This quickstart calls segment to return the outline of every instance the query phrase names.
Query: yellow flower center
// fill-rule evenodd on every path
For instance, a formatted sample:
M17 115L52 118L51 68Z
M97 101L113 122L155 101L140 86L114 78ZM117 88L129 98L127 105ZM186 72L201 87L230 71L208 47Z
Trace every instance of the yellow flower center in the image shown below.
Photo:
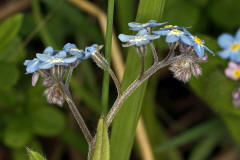
M200 45L202 44L202 40L196 36L195 35L194 40L195 42Z
M164 28L166 28L175 27L173 25L165 25Z
M181 31L177 29L174 29L170 31L170 34L178 35L184 33L182 32Z
M52 58L51 61L53 63L60 63L64 62L62 58Z
M234 51L238 51L240 48L240 43L234 43L231 47L232 50Z
M240 69L235 69L237 70L234 70L233 74L234 78L239 78L240 76Z

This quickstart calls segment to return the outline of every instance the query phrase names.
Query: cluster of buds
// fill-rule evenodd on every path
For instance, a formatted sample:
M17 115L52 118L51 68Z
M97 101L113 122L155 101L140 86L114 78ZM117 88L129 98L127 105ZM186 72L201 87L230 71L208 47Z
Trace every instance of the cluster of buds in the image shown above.
M68 43L64 45L63 50L53 50L53 48L49 46L41 53L37 53L35 58L32 60L25 60L24 64L26 67L26 74L33 73L32 78L32 85L35 86L40 76L43 78L42 85L49 88L44 91L44 95L47 99L48 103L52 104L56 104L62 106L64 102L64 95L60 87L60 83L64 83L67 88L69 82L64 82L64 78L67 72L70 72L70 68L75 69L81 61L86 59L90 57L96 62L99 67L106 70L109 66L105 58L100 54L100 50L104 47L95 44L91 46L85 48L85 51L78 49L75 44ZM72 77L67 77L70 78Z

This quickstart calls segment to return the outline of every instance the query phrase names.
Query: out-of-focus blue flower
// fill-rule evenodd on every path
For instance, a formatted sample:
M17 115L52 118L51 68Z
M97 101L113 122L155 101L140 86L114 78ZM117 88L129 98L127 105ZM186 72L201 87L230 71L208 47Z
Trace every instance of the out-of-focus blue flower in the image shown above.
M75 56L80 59L84 58L85 57L84 52L83 50L79 50L76 45L71 43L68 43L64 45L63 50L68 53L69 53L74 56Z
M128 25L130 28L130 30L134 30L137 31L148 28L148 27L152 27L150 28L163 25L167 23L167 22L160 23L156 23L158 22L154 20L150 20L150 21L146 23L142 23L132 22L128 23Z
M180 30L180 27L176 26L168 25L156 31L151 32L153 33L161 36L166 36L166 42L169 43L173 43L179 41L183 42L184 44L191 45L192 43L188 36L184 32Z
M219 56L224 59L229 58L233 61L239 63L240 61L240 28L239 28L234 38L232 35L225 33L219 36L218 38L218 42L219 46L224 50L219 52L218 51Z
M54 50L53 49L51 46L49 46L45 48L43 52L43 54L53 55Z
M194 50L200 59L201 58L204 56L204 51L205 49L209 51L210 53L214 54L210 49L205 46L205 42L196 36L194 36L189 32L188 32L186 28L183 28L184 32L189 39L190 39L191 42L192 43L187 45L193 46Z
M42 62L39 65L39 69L48 69L54 66L55 65L67 65L76 61L77 59L77 57L75 56L70 57L66 57L66 52L64 51L60 51L56 54L51 56L52 55L42 54L36 54L36 57Z
M123 47L127 47L135 45L138 47L141 46L148 44L151 41L149 40L154 40L159 38L161 36L159 35L150 35L146 29L143 29L139 31L136 36L130 35L121 34L117 37L123 42L127 42L127 43L122 45Z
M32 73L39 69L39 65L40 63L39 59L35 58L32 60L25 60L24 63L25 67L26 65L26 69L27 73Z

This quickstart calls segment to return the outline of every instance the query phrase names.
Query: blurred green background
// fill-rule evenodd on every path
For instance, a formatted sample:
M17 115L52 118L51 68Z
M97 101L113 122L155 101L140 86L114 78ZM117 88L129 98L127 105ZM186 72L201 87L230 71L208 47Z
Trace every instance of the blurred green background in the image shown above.
M39 81L35 87L31 87L31 75L25 75L24 59L32 59L37 52L41 53L46 46L50 45L57 49L61 49L66 42L76 43L80 49L93 43L104 44L104 38L97 18L70 1L62 0L2 0L0 4L0 138L0 160L27 160L26 146L40 152L49 160L78 160L85 159L87 152L87 145L80 131L66 105L62 108L47 103L43 94L44 88ZM239 148L240 142L240 110L232 105L231 92L238 86L238 82L230 80L224 76L224 70L228 61L210 55L207 63L202 64L203 74L198 78L193 78L188 84L184 84L174 79L166 67L150 79L143 101L142 114L148 137L156 160L205 160L209 159L216 160L240 160ZM234 34L240 25L240 0L166 0L163 15L162 21L181 26L192 26L191 32L205 40L208 47L216 53L219 49L215 39L223 32ZM82 114L93 134L94 133L101 110L101 91L103 72L90 61L85 61L75 70L71 85L71 89L74 99L77 103ZM114 29L117 34L121 33L130 34L127 23L135 20L137 14L139 0L115 0ZM125 158L134 160L143 159L138 143L134 143L130 158ZM106 13L107 9L107 0L92 0L91 2ZM164 56L168 50L167 45L161 40L156 42L158 51ZM109 104L113 103L117 93L111 81L110 88ZM112 145L120 154L125 149L120 146ZM127 49L123 49L124 60L127 56ZM129 130L116 131L120 134Z

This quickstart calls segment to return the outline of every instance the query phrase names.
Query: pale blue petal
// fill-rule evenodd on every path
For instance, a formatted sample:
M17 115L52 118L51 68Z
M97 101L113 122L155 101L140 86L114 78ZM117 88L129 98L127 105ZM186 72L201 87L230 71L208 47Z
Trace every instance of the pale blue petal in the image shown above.
M141 40L143 41L138 41L136 42L136 46L140 46L145 45L149 43L149 40Z
M188 37L184 35L183 35L179 38L181 39L181 43L182 41L183 43L188 45L193 46L193 41Z
M171 43L175 42L179 40L179 37L175 35L167 35L166 37L166 41L167 43Z
M46 54L36 54L36 56L39 60L44 62L50 60L52 57L50 55Z
M77 48L77 46L76 45L71 43L68 43L64 45L63 50L67 51L73 48Z
M25 60L24 63L25 67L26 66L33 60Z
M230 56L231 61L233 61L239 63L240 61L240 53L238 52L232 52Z
M132 28L133 28L137 27L141 25L141 23L131 22L127 24L129 25L128 26Z
M228 50L222 50L224 51L220 51L217 53L222 59L226 59L230 57L231 52Z
M66 52L61 50L62 51L60 51L53 57L60 58L65 58L66 56Z
M161 35L166 36L169 32L169 30L160 30L156 31L152 31L152 33L159 35Z
M234 40L233 36L229 34L225 33L219 36L217 41L218 41L219 46L224 49L227 49L228 48L233 44Z
M204 48L205 49L213 55L215 56L214 52L207 47L205 45Z
M84 57L85 56L85 52L82 50L78 50L80 51L69 51L70 54L77 57L77 58L81 58L80 59Z
M154 40L160 38L160 35L148 35L145 37L149 40Z
M194 49L200 59L201 58L204 56L204 50L203 46L199 45L194 45Z
M135 35L138 36L149 35L148 31L146 29L142 29Z
M129 35L121 34L117 37L121 40L119 41L126 42L127 42L133 39L135 39L135 36Z
M48 62L44 62L39 65L39 69L48 69L52 68L55 64L55 63Z
M38 61L40 60L35 59L31 61L27 66L26 70L28 73L32 73L36 71L37 70L38 70L40 62Z
M238 41L239 43L240 39L240 27L237 32L235 37L235 41Z
M54 50L53 49L51 46L48 46L48 47L44 49L43 53L46 54L52 55Z
M72 57L65 58L63 59L64 63L72 63L76 61L77 59L77 57L76 56L72 56Z

